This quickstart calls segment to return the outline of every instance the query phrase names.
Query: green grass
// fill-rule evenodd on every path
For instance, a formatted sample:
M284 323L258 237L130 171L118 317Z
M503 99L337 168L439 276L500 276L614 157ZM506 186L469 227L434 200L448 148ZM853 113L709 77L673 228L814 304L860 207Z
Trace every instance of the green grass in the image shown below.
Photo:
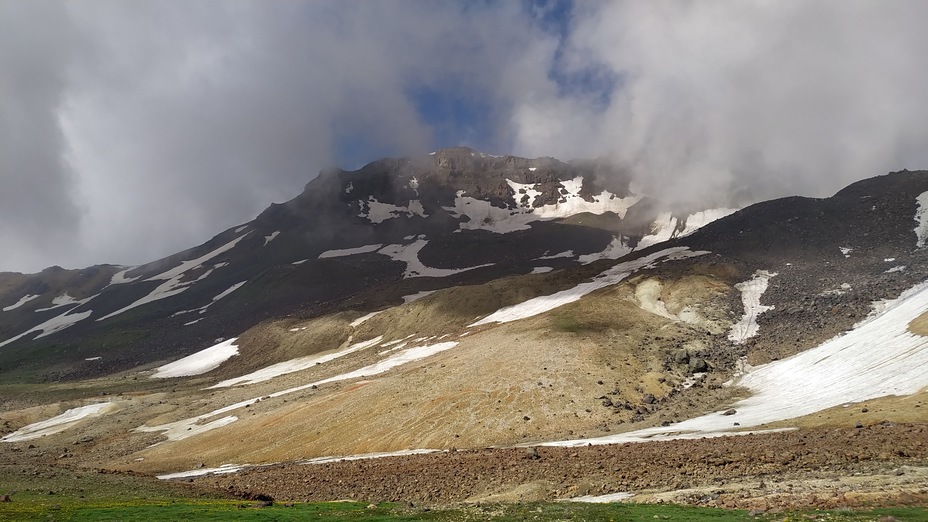
M653 522L669 520L680 522L743 522L751 519L760 522L852 522L877 521L882 517L891 516L901 522L928 522L928 508L893 508L869 510L810 511L750 516L746 511L666 505L640 504L593 504L559 503L497 504L432 509L385 503L376 505L354 502L278 503L263 506L260 502L222 499L124 500L75 502L73 498L32 500L20 497L9 503L0 504L0 520L31 521L179 521L291 521L312 520L407 521L420 520L443 521L463 521L492 520L500 522L534 520Z
M19 506L16 501L0 506L0 520L29 521L33 520L78 521L160 521L200 520L207 521L279 521L334 520L394 521L435 519L440 513L401 509L389 504L383 504L370 508L364 503L349 502L274 504L266 506L254 501L214 500L178 500L155 502L94 502L83 504L36 504Z

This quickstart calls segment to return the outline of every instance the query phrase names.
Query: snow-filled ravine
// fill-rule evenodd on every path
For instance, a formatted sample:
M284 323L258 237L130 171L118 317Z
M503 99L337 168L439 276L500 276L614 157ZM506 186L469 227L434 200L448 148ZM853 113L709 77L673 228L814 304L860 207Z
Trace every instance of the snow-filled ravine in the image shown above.
M760 301L769 284L769 280L778 274L760 270L754 273L752 279L736 284L735 288L741 292L744 312L740 321L732 325L728 336L729 340L738 344L742 344L752 337L756 336L759 330L757 319L759 315L774 308L771 306L760 305Z

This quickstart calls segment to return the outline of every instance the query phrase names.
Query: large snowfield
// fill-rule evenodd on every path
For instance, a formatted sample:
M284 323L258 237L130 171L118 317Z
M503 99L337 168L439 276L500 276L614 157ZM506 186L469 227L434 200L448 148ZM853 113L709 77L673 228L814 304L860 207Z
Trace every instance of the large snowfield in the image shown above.
M840 405L868 400L883 396L913 394L928 386L928 337L913 334L907 329L910 322L928 311L928 281L910 289L894 300L888 301L882 311L860 323L852 330L803 353L751 369L734 383L751 391L751 396L734 404L735 415L712 413L675 424L597 438L552 442L548 445L570 446L619 443L674 438L688 438L731 434L737 423L741 429L799 417Z

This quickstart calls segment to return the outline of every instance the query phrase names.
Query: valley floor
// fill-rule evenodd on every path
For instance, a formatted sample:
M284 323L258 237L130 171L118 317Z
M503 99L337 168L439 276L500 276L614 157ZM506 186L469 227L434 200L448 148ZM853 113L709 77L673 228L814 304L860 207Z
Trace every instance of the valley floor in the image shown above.
M634 494L630 502L666 502L759 510L915 505L928 507L928 424L896 424L885 422L858 428L808 428L790 431L713 438L565 448L552 447L463 450L433 454L313 464L290 463L251 469L236 473L187 479L197 486L246 496L264 494L280 500L318 501L350 498L365 501L398 501L440 505L464 502L524 502L625 492Z

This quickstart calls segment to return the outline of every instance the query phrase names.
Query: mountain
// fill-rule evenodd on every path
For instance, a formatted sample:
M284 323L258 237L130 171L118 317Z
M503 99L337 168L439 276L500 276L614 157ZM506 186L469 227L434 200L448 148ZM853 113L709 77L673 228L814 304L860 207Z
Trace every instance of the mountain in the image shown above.
M99 266L73 272L54 267L37 274L0 274L0 443L9 444L11 462L56 463L65 444L72 465L191 479L203 487L297 499L302 484L315 483L312 499L353 497L339 483L394 500L455 501L495 498L531 489L533 499L583 495L581 481L602 483L602 494L631 487L670 491L711 484L720 477L745 479L784 469L808 469L780 455L782 444L820 448L802 458L834 451L827 465L848 475L873 471L859 467L864 450L896 440L907 449L865 458L891 467L928 459L928 432L921 409L928 383L928 249L928 171L904 171L860 181L825 199L790 197L732 209L724 197L707 208L674 209L632 189L631 179L606 163L491 156L459 147L423 157L379 160L356 171L327 170L308 183L302 194L189 250L139 267ZM627 479L639 470L593 465L625 455L622 442L664 444L641 452L669 456L651 486ZM703 437L723 437L725 473L698 471L721 457ZM365 464L337 463L333 456L397 455ZM518 479L486 470L488 461L522 470ZM800 426L796 434L765 433Z
M140 267L97 266L68 272L55 267L34 275L0 273L0 373L42 381L79 378L102 375L191 353L212 344L214 339L236 335L264 320L288 314L309 318L344 309L367 310L402 301L403 295L531 272L536 267L560 268L600 258L612 258L692 229L731 210L714 210L679 219L652 199L630 193L628 180L601 162L566 164L550 158L533 159L489 156L464 148L443 150L423 158L387 159L372 163L357 171L327 170L308 183L303 193L287 203L271 206L251 222L224 231L202 245Z

